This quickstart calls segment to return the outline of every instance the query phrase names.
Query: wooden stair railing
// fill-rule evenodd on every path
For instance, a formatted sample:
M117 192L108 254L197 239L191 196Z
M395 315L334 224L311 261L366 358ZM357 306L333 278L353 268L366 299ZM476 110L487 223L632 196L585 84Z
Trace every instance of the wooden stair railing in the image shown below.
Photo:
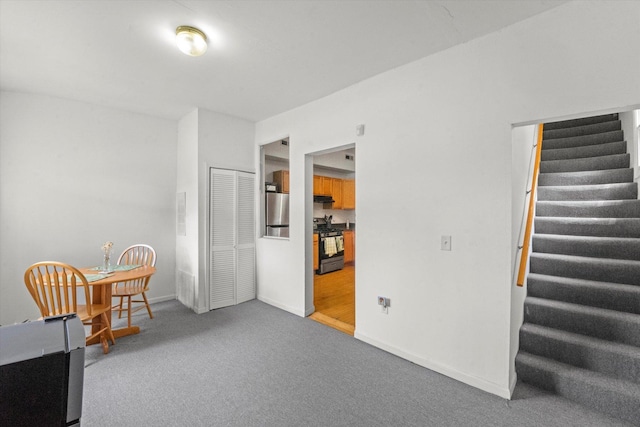
M532 179L531 184L531 188L529 191L529 205L522 249L520 261L520 265L517 280L517 286L523 286L526 272L526 267L528 259L528 255L531 238L531 231L533 222L535 194L537 184L539 169L543 135L543 124L539 124L536 150L536 154Z

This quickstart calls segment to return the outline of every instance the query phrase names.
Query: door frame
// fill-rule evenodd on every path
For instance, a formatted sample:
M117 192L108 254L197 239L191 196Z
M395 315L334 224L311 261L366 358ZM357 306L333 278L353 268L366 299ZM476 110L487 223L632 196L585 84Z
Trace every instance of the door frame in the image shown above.
M336 146L304 154L304 177L305 181L304 190L304 202L305 210L304 214L305 222L304 232L305 244L305 290L304 294L305 304L305 316L308 316L315 312L314 299L314 278L315 272L313 268L313 186L314 164L314 156L327 154L348 149L355 148L357 153L356 143L353 142ZM355 174L357 175L357 162ZM356 292L357 290L357 281L356 283Z

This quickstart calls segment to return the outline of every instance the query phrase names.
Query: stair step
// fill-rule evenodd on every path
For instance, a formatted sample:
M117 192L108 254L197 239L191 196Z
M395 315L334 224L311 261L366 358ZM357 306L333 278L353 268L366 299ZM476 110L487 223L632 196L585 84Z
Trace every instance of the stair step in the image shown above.
M633 182L633 168L625 168L623 169L613 169L593 171L564 172L556 173L540 173L538 179L538 187L544 186L577 185L593 185L600 184Z
M554 160L561 160L594 157L618 154L623 154L627 152L627 141L618 141L609 143L594 145L569 148L551 149L542 149L541 154L541 161Z
M592 201L599 200L623 200L627 199L631 200L638 199L638 185L634 182L629 183L599 184L594 185L562 186L546 186L538 188L538 200L545 201L580 200L588 200Z
M529 323L524 323L520 330L520 349L524 352L554 360L580 368L597 372L623 380L640 383L640 347L616 343L587 336L559 330Z
M532 297L548 299L624 312L640 314L640 286L630 285L607 282L601 282L589 280L546 275L533 273L527 275L527 295Z
M567 120L545 123L543 128L546 130L551 130L567 128L592 124L618 120L618 113L611 113L613 114L608 114Z
M636 425L640 419L640 384L612 378L602 374L578 368L559 362L524 352L520 352L516 358L516 371L520 380L524 382L555 393L589 408Z
M621 124L620 120L615 120L613 121L609 121L565 128L555 129L543 129L543 140L572 137L598 134L613 131L621 130Z
M603 218L640 218L640 200L614 200L612 201L540 201L536 202L536 215L542 217L554 216L563 217L580 217Z
M619 343L640 347L640 315L593 307L527 296L524 305L524 322L530 323Z
M543 141L543 149L554 149L575 147L601 144L611 142L621 141L624 140L624 135L622 130L614 131L597 134L582 136L563 138L551 139Z
M564 235L542 234L534 234L532 241L532 246L533 252L570 255L586 257L606 258L635 260L640 261L640 238L611 237L578 236Z
M640 238L640 218L602 218L580 217L538 217L534 218L534 229L536 234L555 234L608 237L627 237Z
M540 173L572 172L583 171L589 171L615 169L622 168L629 168L630 164L630 153L616 154L603 156L575 159L553 160L545 160L540 162Z
M623 259L612 259L565 255L533 252L530 256L530 272L554 276L576 278L589 280L602 281L640 286L640 261Z

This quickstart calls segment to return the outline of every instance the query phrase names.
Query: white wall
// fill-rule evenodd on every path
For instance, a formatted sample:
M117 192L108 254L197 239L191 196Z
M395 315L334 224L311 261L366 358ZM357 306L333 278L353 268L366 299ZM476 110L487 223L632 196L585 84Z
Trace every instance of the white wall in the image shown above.
M186 234L176 236L176 289L178 300L184 305L196 311L198 305L199 291L195 284L199 281L198 260L199 225L198 168L198 110L196 109L181 119L178 124L177 163L177 179L176 192L181 193L186 193Z
M187 236L177 236L176 278L181 302L198 313L202 313L208 310L209 295L207 279L208 253L208 213L209 191L209 171L211 167L236 170L255 173L254 152L254 124L245 120L201 109L194 111L180 120L178 144L181 151L178 161L178 191L187 191Z
M519 348L519 330L524 318L523 308L524 300L527 294L526 283L521 287L516 286L522 252L518 247L523 243L530 199L527 191L531 188L538 134L537 124L526 126L516 126L512 132L512 158L511 169L512 179L511 186L512 190L511 255L511 329L510 358L514 360ZM511 365L510 370L510 391L515 387L515 365Z
M108 240L113 241L116 256L130 244L148 243L157 250L157 272L151 280L150 300L155 301L175 298L174 272L175 254L176 122L57 98L9 92L0 92L0 323L6 324L39 317L38 310L26 290L23 280L24 270L33 263L45 260L57 260L81 267L100 265L102 256L101 245Z
M311 234L305 211L313 206L303 192L311 187L306 154L356 142L358 258L356 269L356 338L497 395L509 398L512 379L511 268L512 255L511 132L513 123L533 123L555 117L601 111L634 104L640 99L640 56L626 49L640 44L638 21L640 2L572 2L493 34L377 76L332 95L256 124L256 144L268 143L283 135L290 135L291 173L291 239L284 241L258 240L259 298L297 314L305 315L305 290ZM392 305L387 315L376 304L376 295L391 297ZM440 251L440 235L452 235L452 252ZM364 122L366 135L355 138L355 126Z
M630 154L630 167L634 168L634 179L636 182L640 182L640 155L639 151L640 145L639 141L640 133L640 110L636 109L634 110L626 111L619 114L619 118L621 121L624 138L627 143L627 150Z

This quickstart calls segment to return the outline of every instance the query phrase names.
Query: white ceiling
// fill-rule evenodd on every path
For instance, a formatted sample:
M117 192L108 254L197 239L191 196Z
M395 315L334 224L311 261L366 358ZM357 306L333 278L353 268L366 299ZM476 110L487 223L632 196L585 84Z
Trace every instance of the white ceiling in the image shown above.
M197 107L257 121L325 96L374 75L495 31L564 3L556 0L536 0L346 1L270 1L137 0L133 1L0 0L0 89L50 95L174 119L178 119ZM175 28L180 25L193 25L204 31L210 39L209 51L202 58L189 57L179 52L174 43Z

